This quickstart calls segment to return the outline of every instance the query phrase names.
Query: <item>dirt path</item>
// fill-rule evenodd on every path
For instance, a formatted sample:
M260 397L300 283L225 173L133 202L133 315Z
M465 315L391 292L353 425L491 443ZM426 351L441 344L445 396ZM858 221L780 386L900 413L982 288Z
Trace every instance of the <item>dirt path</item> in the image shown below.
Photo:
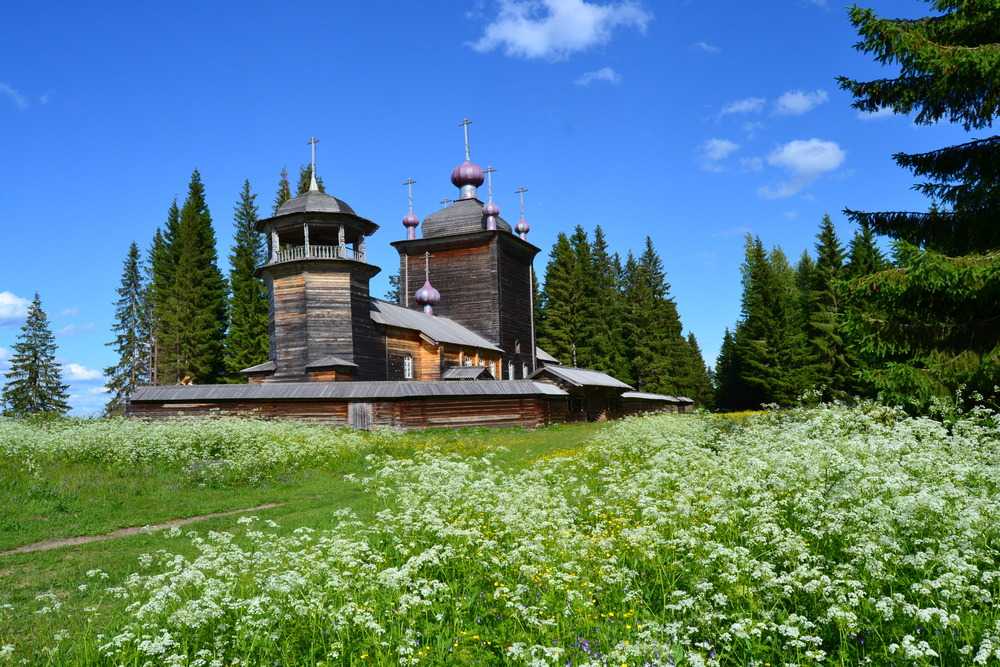
M285 503L267 503L254 507L227 511L171 520L166 522L144 526L123 528L106 534L47 540L5 551L0 551L0 556L4 556L41 551L45 551L59 548L110 540L145 532L157 531L173 527L177 527L205 520L279 507Z

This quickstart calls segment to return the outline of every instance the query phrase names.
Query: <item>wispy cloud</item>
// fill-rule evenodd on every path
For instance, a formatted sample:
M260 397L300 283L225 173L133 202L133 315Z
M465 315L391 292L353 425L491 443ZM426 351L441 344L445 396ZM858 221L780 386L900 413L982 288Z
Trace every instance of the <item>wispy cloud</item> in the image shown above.
M9 98L17 108L22 110L27 108L29 105L28 98L13 87L6 83L0 81L0 95Z
M606 82L612 84L617 84L621 82L622 77L617 71L610 67L606 66L596 70L587 72L582 75L575 81L575 85L587 87L594 82Z
M809 112L814 108L828 101L828 93L824 90L818 90L810 92L796 90L786 92L777 99L775 105L775 112L782 115L800 115Z
M72 381L91 381L98 380L103 378L103 373L98 370L88 368L83 365L75 363L66 363L63 368L67 378Z
M701 168L707 171L719 172L724 170L722 162L739 149L739 145L727 139L717 138L710 138L701 145L698 151L700 158Z
M763 110L766 104L766 99L759 97L749 97L731 102L724 106L719 113L720 117L733 114L737 114L758 113Z
M743 237L752 232L752 228L746 225L737 226L726 228L715 232L711 235L716 238L722 238Z
M60 311L60 315L66 317L74 317L80 315L80 308L73 306L75 307L69 307L64 309Z
M29 304L29 300L18 296L8 291L2 291L0 294L0 326L12 324L25 318Z
M760 172L763 168L763 159L760 157L753 156L755 157L743 158L740 159L740 165L743 170L749 172Z
M488 52L500 49L508 56L535 59L562 60L574 54L608 42L617 28L630 28L644 32L653 16L637 2L627 0L608 4L599 4L582 0L501 0L499 14L484 29L483 34L468 46L479 52Z
M721 52L721 50L719 47L709 43L705 41L696 41L692 46L693 49L699 50L705 53L712 54L717 54Z
M59 329L57 333L62 336L72 336L77 334L94 330L95 326L91 321L87 323L80 324L72 323L67 325Z
M771 186L763 186L757 192L766 199L779 199L795 195L821 175L835 170L841 166L846 158L846 154L836 142L812 138L805 140L794 140L776 148L767 157L768 164L785 170L789 175L788 179Z

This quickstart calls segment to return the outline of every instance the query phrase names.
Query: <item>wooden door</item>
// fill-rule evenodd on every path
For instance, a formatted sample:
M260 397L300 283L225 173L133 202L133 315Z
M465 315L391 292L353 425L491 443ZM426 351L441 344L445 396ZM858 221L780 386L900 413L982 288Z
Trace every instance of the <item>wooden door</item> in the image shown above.
M354 402L349 403L348 417L349 425L359 429L368 430L372 427L373 419L372 403Z

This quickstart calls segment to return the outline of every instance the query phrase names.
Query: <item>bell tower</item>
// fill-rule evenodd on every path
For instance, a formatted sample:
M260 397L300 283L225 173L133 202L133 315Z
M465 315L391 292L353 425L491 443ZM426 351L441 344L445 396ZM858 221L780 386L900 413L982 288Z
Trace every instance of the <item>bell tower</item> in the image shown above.
M384 338L378 335L370 316L369 280L379 272L379 268L367 262L365 241L378 228L377 224L360 216L344 201L320 191L316 178L316 139L311 137L312 177L308 191L282 204L273 217L259 220L258 228L268 239L268 260L258 270L266 285L269 295L270 361L245 371L254 381L363 380L380 380L378 369L384 368Z

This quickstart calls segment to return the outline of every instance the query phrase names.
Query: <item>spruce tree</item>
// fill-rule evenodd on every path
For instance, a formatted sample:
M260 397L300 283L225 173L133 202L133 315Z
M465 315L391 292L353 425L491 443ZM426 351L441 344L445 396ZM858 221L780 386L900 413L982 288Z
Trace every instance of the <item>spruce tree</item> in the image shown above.
M576 257L569 239L564 233L560 233L551 251L545 274L545 278L541 296L543 317L537 324L539 345L549 353L563 362L573 366L577 366L577 350L580 325L576 306L577 294L577 287L574 282L576 275Z
M227 284L217 265L216 239L199 171L194 170L189 184L188 195L180 212L180 216L176 274L173 287L180 323L176 361L179 376L200 383L216 382L224 371L224 341L227 324Z
M623 344L622 322L624 311L619 282L620 278L620 260L610 254L605 235L601 226L596 226L591 250L593 285L593 306L592 311L594 319L592 330L593 357L592 364L593 368L610 374L627 383L631 381L631 371L628 361L628 356Z
M741 409L749 404L749 399L745 396L746 388L742 381L734 334L726 327L715 368L715 405L718 409L730 411Z
M670 289L661 260L654 247L651 238L647 236L643 253L638 260L630 256L626 266L627 277L624 298L624 339L630 352L633 384L638 390L669 394L679 393L679 379L684 376L689 359L676 306L669 294Z
M137 387L150 382L150 333L149 310L146 303L147 290L143 280L139 246L133 241L124 262L120 285L117 291L118 298L115 303L115 322L112 328L116 337L108 345L114 349L118 358L116 364L104 370L109 396L106 414L120 414L126 408L128 399Z
M706 365L701 349L693 332L689 332L686 341L686 347L689 357L689 370L684 393L695 401L698 406L710 409L714 406L714 396L710 372Z
M839 283L843 273L844 253L829 215L824 215L817 238L816 249L817 257L812 274L812 285L808 308L807 333L809 357L814 370L811 376L824 388L822 398L827 399L843 397L852 391L854 384L852 378L853 369L845 343L843 333L842 311L839 293Z
M397 271L389 276L388 283L389 283L388 288L385 294L384 299L389 302L401 305L400 278L399 272Z
M27 318L13 347L9 369L6 373L6 382L2 392L2 401L5 414L12 416L25 416L39 414L64 415L68 410L68 385L62 383L61 370L55 359L57 346L37 292L27 311Z
M948 395L961 386L991 397L1000 381L1000 228L1000 137L996 135L920 154L896 153L896 164L927 180L915 188L933 200L928 212L865 212L847 209L851 219L895 240L898 266L852 282L849 326L864 351L878 363L865 374L885 400L921 408L935 395ZM963 2L959 0L936 0L932 5L941 14L915 19L884 19L868 9L854 7L849 14L862 39L855 47L884 64L899 65L898 76L866 82L840 77L840 85L854 96L854 107L868 113L888 108L901 115L916 112L915 123L932 125L941 119L963 124L966 130L990 128L1000 109L997 80L1000 63L1000 13L995 2Z
M312 166L311 165L300 166L299 179L297 187L297 195L305 194L309 189L311 183L312 171ZM325 193L325 187L321 177L317 177L317 183L319 191Z
M256 269L265 261L265 249L263 237L256 228L258 213L255 194L251 192L250 183L246 180L241 191L239 200L234 209L235 235L233 250L230 255L230 275L231 297L229 312L229 328L226 334L225 360L228 373L236 379L239 370L261 363L269 358L268 315L269 308L267 292L264 283L256 274Z
M179 311L180 303L178 294L175 288L175 281L179 259L180 238L180 210L175 199L169 207L164 228L156 231L149 253L150 263L149 301L152 315L151 326L152 334L154 383L159 384L175 384L180 378L180 370L178 365L180 334L185 324Z
M572 310L575 322L574 337L574 365L586 368L593 368L599 365L595 347L599 317L597 297L598 286L591 245L587 234L581 225L577 225L569 241L574 255L573 272Z
M273 204L272 215L276 215L280 206L292 198L287 169L283 167L280 173L278 188Z
M889 263L876 243L874 233L870 225L863 223L855 233L849 245L844 274L845 278L850 279L860 278L889 268Z

